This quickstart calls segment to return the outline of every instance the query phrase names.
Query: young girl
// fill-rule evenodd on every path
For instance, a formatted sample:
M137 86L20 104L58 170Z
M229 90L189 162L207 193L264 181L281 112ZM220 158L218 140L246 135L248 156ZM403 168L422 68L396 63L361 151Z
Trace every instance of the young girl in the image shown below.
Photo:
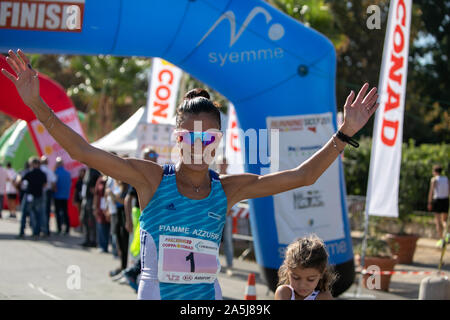
M265 197L304 186L313 184L337 158L344 149L349 139L364 126L378 106L376 88L369 90L369 84L365 83L357 95L352 90L344 106L344 121L339 130L324 146L306 161L295 168L263 175L247 173L231 175L220 175L209 169L222 136L220 113L205 90L195 90L187 94L177 111L176 128L177 145L180 150L180 161L175 165L160 165L151 161L132 158L121 158L91 145L69 127L59 120L39 94L39 78L25 54L18 49L17 55L11 49L6 59L15 75L2 68L2 73L12 81L25 104L29 106L38 119L52 136L74 159L98 170L118 180L124 181L136 188L142 213L140 217L142 270L138 294L138 299L203 300L223 299L217 278L220 268L218 252L226 214L235 204L245 199Z
M335 279L335 275L330 269L328 265L328 255L323 241L313 234L308 238L301 238L290 244L287 248L284 261L278 272L279 280L278 287L275 293L275 300L333 300L330 290L331 285Z

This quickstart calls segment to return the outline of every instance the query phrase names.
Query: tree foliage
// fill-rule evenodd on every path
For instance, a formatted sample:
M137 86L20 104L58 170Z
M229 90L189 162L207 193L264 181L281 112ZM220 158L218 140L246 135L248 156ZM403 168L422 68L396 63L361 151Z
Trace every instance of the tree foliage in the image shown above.
M450 104L450 63L449 65L450 0L419 0L413 2L409 47L408 74L403 133L403 141L405 142L412 138L418 143L437 143L450 140L450 116L448 111ZM365 81L373 85L378 86L390 0L337 0L319 1L297 0L270 0L269 2L301 22L321 32L334 43L337 55L337 72L336 87L337 106L340 111L350 90L358 90ZM367 29L367 20L371 15L367 10L370 5L376 5L380 10L380 29ZM373 129L373 119L360 131L359 136L371 136Z

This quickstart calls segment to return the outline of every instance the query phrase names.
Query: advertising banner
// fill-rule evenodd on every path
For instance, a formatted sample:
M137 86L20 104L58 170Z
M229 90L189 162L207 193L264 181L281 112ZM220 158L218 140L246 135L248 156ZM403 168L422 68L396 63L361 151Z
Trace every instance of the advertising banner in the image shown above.
M342 206L339 185L339 167L336 160L314 184L274 195L275 220L279 243L288 245L297 238L314 233L325 241L331 241L345 237L342 215ZM334 131L331 113L276 117L267 117L268 129L279 129L279 170L288 170L297 167L325 145Z
M407 0L391 0L390 7L378 89L380 93L380 104L375 116L367 195L366 212L370 215L394 217L398 217L398 199L402 142L402 137L407 76L408 54L412 2Z
M137 137L138 145L136 157L140 158L144 149L147 148L153 149L158 155L158 163L162 164L175 162L179 158L172 159L172 150L175 145L175 143L172 138L172 133L174 129L174 125L169 124L139 123L138 128Z
M168 62L159 58L153 58L151 77L149 87L147 103L147 122L150 123L175 124L175 113L179 86L182 74L182 70Z

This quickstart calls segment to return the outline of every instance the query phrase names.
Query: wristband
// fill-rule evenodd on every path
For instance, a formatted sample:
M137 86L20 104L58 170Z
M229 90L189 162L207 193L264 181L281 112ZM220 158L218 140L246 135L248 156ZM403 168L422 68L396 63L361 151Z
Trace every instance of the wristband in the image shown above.
M359 146L359 143L357 141L346 135L340 131L339 130L336 134L336 137L340 139L342 141L347 143L356 148L360 147Z

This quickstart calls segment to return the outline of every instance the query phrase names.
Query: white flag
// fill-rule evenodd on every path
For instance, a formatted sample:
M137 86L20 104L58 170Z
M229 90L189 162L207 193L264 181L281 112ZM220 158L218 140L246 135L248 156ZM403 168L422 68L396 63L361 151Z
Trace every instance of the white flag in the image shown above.
M241 148L242 130L240 130L238 121L237 116L234 105L230 102L228 110L228 122L226 134L226 142L225 153L228 165L227 172L229 174L237 174L244 173L243 158L242 150Z
M182 74L182 70L170 63L160 58L153 58L151 78L149 86L147 105L147 123L175 124L175 118L176 102L180 81Z
M401 156L405 96L406 92L407 72L411 14L412 4L411 0L391 0L383 52L383 57L378 90L380 94L380 105L375 116L371 157L366 203L366 211L369 215L398 217L398 198Z

